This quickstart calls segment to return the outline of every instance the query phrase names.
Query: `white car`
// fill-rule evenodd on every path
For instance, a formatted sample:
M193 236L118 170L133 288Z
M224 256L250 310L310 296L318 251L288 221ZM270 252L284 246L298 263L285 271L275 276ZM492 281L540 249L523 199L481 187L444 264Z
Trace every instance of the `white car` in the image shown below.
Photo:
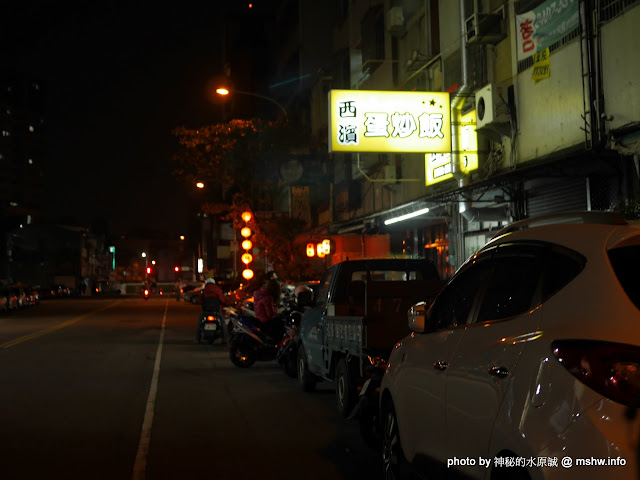
M448 478L505 479L638 479L638 445L640 393L640 230L616 215L599 212L580 212L520 221L504 229L459 269L425 314L425 305L414 306L409 315L409 327L414 332L395 346L381 385L382 454L386 478L402 478L407 469L450 474Z

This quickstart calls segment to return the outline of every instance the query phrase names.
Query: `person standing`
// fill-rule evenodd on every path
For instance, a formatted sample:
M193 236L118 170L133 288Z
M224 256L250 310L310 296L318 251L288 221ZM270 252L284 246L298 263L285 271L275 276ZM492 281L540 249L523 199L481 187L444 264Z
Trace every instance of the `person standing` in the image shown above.
M180 301L181 300L182 292L182 284L180 280L177 280L174 286L175 295L176 297L176 301Z

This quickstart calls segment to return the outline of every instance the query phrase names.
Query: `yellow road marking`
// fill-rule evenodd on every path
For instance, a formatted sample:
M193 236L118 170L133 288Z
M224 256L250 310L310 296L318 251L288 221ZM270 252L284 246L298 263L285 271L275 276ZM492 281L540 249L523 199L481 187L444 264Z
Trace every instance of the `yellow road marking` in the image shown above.
M0 344L0 348L6 349L27 341L35 339L79 322L95 314L106 310L122 302L122 299L98 309L61 323L17 338L13 340Z

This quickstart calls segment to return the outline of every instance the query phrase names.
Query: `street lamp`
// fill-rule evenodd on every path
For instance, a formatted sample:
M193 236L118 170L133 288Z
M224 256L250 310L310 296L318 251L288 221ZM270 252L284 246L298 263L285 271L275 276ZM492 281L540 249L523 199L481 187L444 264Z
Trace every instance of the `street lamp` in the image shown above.
M195 270L198 274L202 275L208 264L208 237L211 232L210 227L209 220L206 213L201 211L197 213L200 220L200 237L198 245L197 265L194 264ZM206 185L203 181L198 181L194 184L198 190L204 191Z
M145 280L148 276L148 260L146 252L142 252L141 256L145 259Z
M284 106L272 98L267 96L255 93L233 89L231 90L227 88L223 87L216 88L216 93L220 95L225 96L231 94L238 94L256 97L270 102L274 104L280 108L283 113L285 118L288 119L288 115Z

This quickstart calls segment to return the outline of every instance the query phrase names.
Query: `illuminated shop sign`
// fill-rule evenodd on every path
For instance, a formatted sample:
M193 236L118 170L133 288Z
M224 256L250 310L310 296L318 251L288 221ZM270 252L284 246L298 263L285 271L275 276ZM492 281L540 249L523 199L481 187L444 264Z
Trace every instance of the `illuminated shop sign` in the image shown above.
M432 152L443 153L451 151L450 97L448 92L402 92L359 90L331 90L329 94L329 152L372 152L417 153Z
M476 122L476 110L462 116L460 122L455 129L459 139L459 143L461 160L461 171L465 174L478 168L478 164ZM430 153L425 155L425 177L427 186L449 179L453 177L452 168L452 161L450 153Z

